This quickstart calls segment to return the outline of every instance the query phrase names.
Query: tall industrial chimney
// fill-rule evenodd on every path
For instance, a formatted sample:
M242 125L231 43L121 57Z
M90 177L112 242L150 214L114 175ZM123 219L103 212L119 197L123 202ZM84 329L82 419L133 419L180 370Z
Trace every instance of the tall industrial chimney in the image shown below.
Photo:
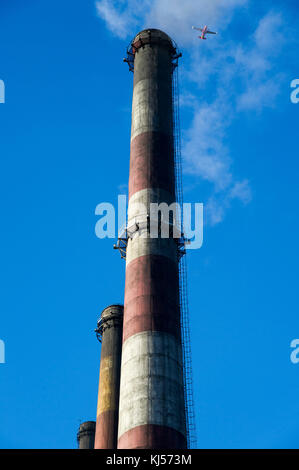
M119 396L120 375L123 321L123 305L111 305L103 310L96 330L98 339L102 342L101 352L100 371L96 429L95 443L94 447L97 449L117 449L118 414Z
M95 435L95 427L96 423L93 421L87 421L80 424L79 430L77 434L77 438L78 444L79 449L93 449L94 447Z
M118 448L179 449L186 448L186 429L180 317L178 259L178 244L175 238L150 238L150 203L174 203L176 198L175 183L173 120L172 74L178 57L175 45L168 35L157 29L148 29L139 33L134 39L126 60L134 72L129 189L129 200L127 232L129 236L126 248L126 276L119 412Z

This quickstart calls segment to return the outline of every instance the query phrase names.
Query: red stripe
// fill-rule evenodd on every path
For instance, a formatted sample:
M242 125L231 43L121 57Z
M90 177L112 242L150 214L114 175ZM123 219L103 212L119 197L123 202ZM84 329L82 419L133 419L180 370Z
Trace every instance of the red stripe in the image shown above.
M126 271L125 300L124 314L123 341L135 334L144 331L160 331L172 334L180 341L180 327L179 290L178 269L176 264L167 257L155 255L145 255L137 258L128 264Z
M95 443L95 449L115 449L117 446L118 417L118 410L107 410L99 415L97 418L96 428Z
M166 426L162 426L149 424L147 425L138 426L123 434L118 440L118 449L186 449L187 447L185 437L179 432Z
M130 169L129 188L129 199L135 192L149 188L160 188L165 190L174 195L175 190L174 183L175 179L174 174L174 169L173 144L171 136L158 132L145 132L135 137L131 143Z

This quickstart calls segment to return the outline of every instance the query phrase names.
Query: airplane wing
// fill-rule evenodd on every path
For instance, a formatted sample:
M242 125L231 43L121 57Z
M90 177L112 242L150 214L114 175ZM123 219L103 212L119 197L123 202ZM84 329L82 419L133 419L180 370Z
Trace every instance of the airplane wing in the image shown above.
M210 34L217 34L217 32L208 31L205 33Z
M192 26L192 30L193 29L200 31L204 31L203 30L202 28L198 28L194 26Z

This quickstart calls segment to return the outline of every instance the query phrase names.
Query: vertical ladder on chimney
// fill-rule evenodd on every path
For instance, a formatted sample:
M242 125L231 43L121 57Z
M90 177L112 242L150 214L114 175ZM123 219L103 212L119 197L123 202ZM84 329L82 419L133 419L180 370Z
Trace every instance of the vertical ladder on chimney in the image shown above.
M183 355L184 387L185 409L187 437L188 448L197 448L196 423L193 390L192 355L191 349L190 326L188 299L187 268L186 253L182 256L179 256L179 288L180 304L181 326L182 345ZM182 169L181 144L180 119L179 108L179 80L177 62L174 66L172 87L173 87L172 97L173 101L173 124L174 146L175 167L176 199L179 204L182 212L183 206ZM183 212L181 218L182 235L184 238L184 229Z

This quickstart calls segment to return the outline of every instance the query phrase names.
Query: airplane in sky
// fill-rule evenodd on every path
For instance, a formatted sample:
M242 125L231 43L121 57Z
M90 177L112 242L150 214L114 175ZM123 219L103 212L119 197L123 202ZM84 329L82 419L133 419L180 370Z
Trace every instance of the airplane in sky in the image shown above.
M197 36L201 39L204 40L208 39L204 36L206 36L206 34L217 34L217 32L213 32L208 30L208 26L204 26L204 28L198 28L194 26L192 26L192 29L194 29L202 32L201 36Z

